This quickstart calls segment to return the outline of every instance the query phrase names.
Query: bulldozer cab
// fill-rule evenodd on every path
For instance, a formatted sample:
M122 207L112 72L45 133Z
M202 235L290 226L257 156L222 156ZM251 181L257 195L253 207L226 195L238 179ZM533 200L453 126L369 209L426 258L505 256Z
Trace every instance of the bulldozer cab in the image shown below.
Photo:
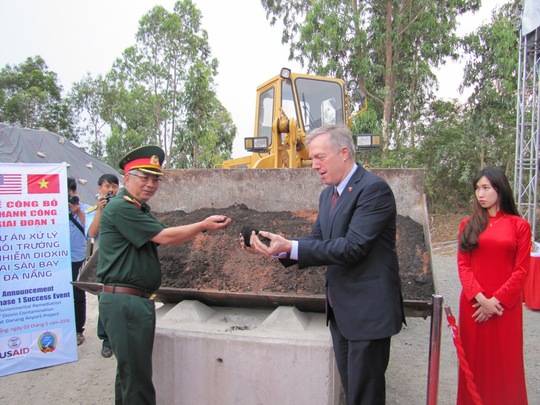
M323 125L328 124L344 123L345 118L344 111L344 94L342 84L338 80L306 75L297 75L291 74L292 78L288 80L278 77L258 89L258 93L255 136L272 138L272 123L281 116L281 112L290 119L295 119L299 128L306 134Z
M347 124L349 115L348 102L345 94L343 81L339 79L303 74L292 73L289 69L283 68L280 75L273 78L264 83L257 88L256 111L254 137L244 138L244 147L252 155L223 162L222 168L226 169L235 168L295 168L308 167L311 163L305 141L306 135L315 129L327 124Z

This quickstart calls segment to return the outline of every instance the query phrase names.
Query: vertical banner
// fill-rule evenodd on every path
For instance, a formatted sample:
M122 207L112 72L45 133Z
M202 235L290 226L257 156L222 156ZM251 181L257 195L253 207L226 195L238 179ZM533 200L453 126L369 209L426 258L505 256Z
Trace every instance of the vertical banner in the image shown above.
M0 376L76 361L77 357L76 331L74 316L73 289L71 283L71 264L67 188L67 174L65 164L14 164L0 163Z

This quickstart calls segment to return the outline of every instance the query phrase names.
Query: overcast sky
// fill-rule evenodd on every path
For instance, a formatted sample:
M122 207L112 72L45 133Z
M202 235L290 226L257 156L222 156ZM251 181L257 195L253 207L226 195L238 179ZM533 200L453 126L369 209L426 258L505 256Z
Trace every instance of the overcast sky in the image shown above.
M28 57L39 55L44 59L50 70L58 74L59 82L67 92L73 82L80 81L88 72L94 76L108 72L115 59L121 56L124 49L134 44L140 18L156 5L161 5L172 13L175 0L94 0L85 2L73 0L0 0L0 68L7 64L18 65ZM270 26L259 0L193 0L203 15L202 25L208 32L212 55L219 60L219 74L217 78L218 97L231 114L238 129L238 135L234 142L233 155L237 157L247 154L243 150L243 138L253 134L255 106L255 92L258 85L278 74L282 67L290 67L294 71L305 72L298 63L288 62L288 47L281 45L281 28ZM446 98L457 97L457 87L461 79L459 67L451 66L443 70L440 95ZM469 31L482 22L489 21L492 7L505 2L498 0L485 0L482 12L464 19L462 24L464 31Z

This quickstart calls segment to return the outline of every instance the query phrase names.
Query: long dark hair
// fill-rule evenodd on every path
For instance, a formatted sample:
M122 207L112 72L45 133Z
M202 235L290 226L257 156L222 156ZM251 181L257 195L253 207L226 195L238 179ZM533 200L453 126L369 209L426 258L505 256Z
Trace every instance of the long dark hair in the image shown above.
M520 216L516 206L511 187L508 180L503 171L499 169L490 167L486 167L477 173L472 182L473 193L475 192L477 182L484 176L487 178L497 193L499 207L502 212L513 215ZM489 221L489 215L487 209L483 208L475 197L472 204L472 215L459 236L458 245L459 250L465 252L473 250L478 247L478 236L487 228Z

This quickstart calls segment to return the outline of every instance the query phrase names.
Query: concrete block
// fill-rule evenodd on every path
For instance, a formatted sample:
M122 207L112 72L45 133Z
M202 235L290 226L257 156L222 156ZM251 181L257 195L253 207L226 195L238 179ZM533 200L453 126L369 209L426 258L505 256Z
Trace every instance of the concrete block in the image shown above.
M311 320L309 315L300 311L294 307L285 307L281 306L274 310L265 320L260 326L261 329L268 329L287 330L302 331L307 328Z
M317 313L303 313L292 307L280 307L274 310L220 307L207 307L196 301L183 301L158 319L153 355L154 381L157 393L158 404L169 405L339 405L340 383L332 348L330 334L325 325L325 315Z
M184 300L176 305L160 318L164 321L181 322L204 322L213 315L216 311L204 304L198 301L188 300Z

